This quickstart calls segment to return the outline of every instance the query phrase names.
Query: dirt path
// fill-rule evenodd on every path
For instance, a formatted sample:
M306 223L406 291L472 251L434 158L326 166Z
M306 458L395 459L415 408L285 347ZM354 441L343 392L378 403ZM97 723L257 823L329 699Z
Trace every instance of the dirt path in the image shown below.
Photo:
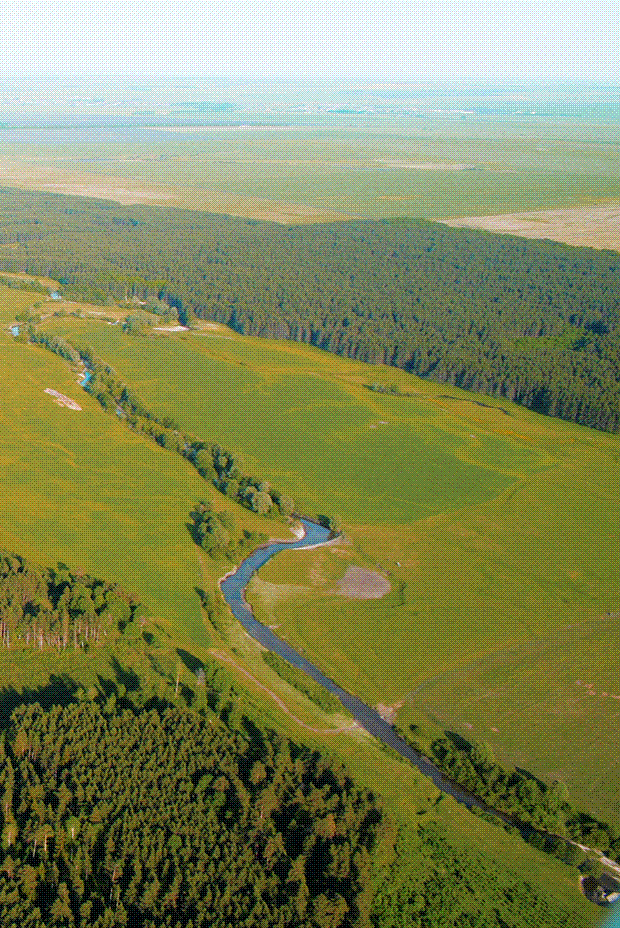
M293 714L279 696L262 683L254 676L228 655L220 651L211 648L208 653L217 659L230 664L238 671L253 682L257 687L269 695L276 703L283 712L299 725L305 729L317 734L326 734L331 735L345 732L358 731L362 730L360 726L354 721L348 725L337 728L319 728L311 726L301 720Z

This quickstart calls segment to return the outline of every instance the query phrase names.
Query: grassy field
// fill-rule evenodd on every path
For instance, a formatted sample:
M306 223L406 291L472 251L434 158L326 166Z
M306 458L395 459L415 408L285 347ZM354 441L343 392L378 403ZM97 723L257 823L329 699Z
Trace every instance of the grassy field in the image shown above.
M303 512L340 512L346 536L332 547L282 555L264 570L251 595L258 612L348 686L374 702L406 701L403 709L437 715L435 692L449 714L449 698L458 705L453 669L492 661L510 636L524 649L550 630L565 635L569 614L579 611L583 621L616 596L612 566L617 499L613 498L619 441L499 403L417 380L400 371L352 363L300 345L241 338L207 323L197 332L132 339L95 316L87 319L49 317L42 326L95 347L155 413L173 415L184 428L242 454L247 469L292 492ZM121 583L151 608L151 626L165 629L157 650L117 654L103 652L87 662L79 655L34 655L27 668L19 657L0 653L6 706L22 688L92 686L133 666L144 679L153 674L152 655L171 678L175 672L175 647L186 648L204 662L217 660L210 651L221 651L250 677L224 662L224 672L247 692L243 698L268 724L344 758L360 782L378 791L403 821L422 814L442 820L455 847L488 847L505 870L572 901L587 926L598 917L578 893L576 873L444 800L438 804L433 785L362 733L333 733L347 719L322 713L265 665L255 644L234 625L222 634L205 624L194 587L212 588L225 568L199 556L185 525L194 502L211 492L186 461L134 435L79 387L77 373L52 353L15 341L7 330L23 294L7 290L0 305L0 356L6 370L1 417L0 544L46 564L60 561ZM351 600L333 592L351 564L375 569L388 577L393 590L381 600ZM233 509L238 525L282 536L284 524L260 519L213 494L215 504ZM395 383L410 396L389 396L368 391L367 382ZM46 386L74 399L82 411L56 405ZM507 662L506 678L515 688L522 678L520 661ZM606 671L600 652L601 639L593 635L589 655ZM581 562L582 576L563 581L569 563ZM548 529L552 519L569 533L567 543ZM559 681L561 672L550 651L548 674ZM592 753L583 743L581 763L593 770ZM604 540L593 552L593 520ZM599 719L611 729L614 720L604 707ZM525 737L532 719L516 719ZM584 735L593 720L587 713L580 722ZM423 702L409 693L424 683ZM291 714L284 714L273 696L283 700ZM157 679L167 694L171 683ZM509 599L522 588L522 600Z
M130 202L163 203L282 222L309 222L354 216L443 218L612 205L620 201L619 125L615 120L554 117L550 115L498 117L464 114L458 119L428 113L422 118L402 117L355 119L294 119L272 126L207 127L137 128L129 135L122 131L85 135L74 132L23 135L0 131L3 150L0 182L7 186L27 187ZM601 246L614 231L600 228L598 234Z
M161 622L184 627L186 635L201 643L206 640L195 586L202 586L203 576L197 550L186 527L191 507L204 491L204 483L185 461L139 439L111 417L102 415L98 404L79 387L79 377L64 361L41 349L16 342L3 324L0 334L0 358L10 376L3 378L0 445L2 465L1 544L47 565L62 561L96 575L119 581L125 588L139 596ZM81 412L58 404L44 390L50 388L78 402ZM12 290L4 298L5 317L10 317Z
M617 762L618 702L608 696L590 697L576 680L593 684L595 693L617 694L614 659L619 643L618 523L620 511L619 438L535 414L514 406L424 382L397 370L355 364L304 346L237 337L220 327L179 335L130 340L113 327L90 321L53 319L45 324L79 342L87 341L132 384L149 409L175 417L182 426L241 455L247 469L293 494L303 512L338 514L344 522L344 539L326 550L284 553L264 568L249 594L259 616L341 683L369 701L421 712L464 735L491 743L498 755L549 779L560 775L578 801L608 817L620 818ZM382 599L354 599L337 593L338 581L352 564L375 569L390 580L392 591ZM366 383L395 383L406 397L369 392Z

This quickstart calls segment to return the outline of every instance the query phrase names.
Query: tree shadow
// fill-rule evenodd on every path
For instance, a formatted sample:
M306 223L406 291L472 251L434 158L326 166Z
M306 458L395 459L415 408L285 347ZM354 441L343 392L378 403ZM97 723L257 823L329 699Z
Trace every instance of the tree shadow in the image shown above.
M76 701L76 695L81 688L78 683L66 674L51 674L47 684L37 688L31 688L25 687L20 691L11 686L3 687L0 691L0 729L4 729L8 726L12 712L19 706L39 703L45 711L56 705L66 706Z
M126 692L137 691L140 687L140 679L133 669L123 667L115 656L113 656L110 663L115 675L117 684L124 686Z
M199 670L203 668L203 663L192 654L181 648L177 648L176 651L177 655L185 666L192 674L197 675Z

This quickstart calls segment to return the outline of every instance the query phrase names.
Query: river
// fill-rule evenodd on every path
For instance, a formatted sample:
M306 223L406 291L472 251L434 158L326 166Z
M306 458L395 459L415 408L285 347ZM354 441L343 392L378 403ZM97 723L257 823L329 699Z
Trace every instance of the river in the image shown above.
M451 782L429 760L414 749L395 732L390 724L381 717L378 712L344 689L328 677L317 667L256 619L245 599L245 591L251 578L269 559L282 550L306 548L324 544L332 538L329 529L302 518L305 534L303 538L294 542L274 542L258 548L242 562L238 569L219 583L222 593L233 614L252 637L265 647L305 673L339 699L342 705L366 731L408 760L441 790L469 808L476 806L487 811L492 811L480 800Z

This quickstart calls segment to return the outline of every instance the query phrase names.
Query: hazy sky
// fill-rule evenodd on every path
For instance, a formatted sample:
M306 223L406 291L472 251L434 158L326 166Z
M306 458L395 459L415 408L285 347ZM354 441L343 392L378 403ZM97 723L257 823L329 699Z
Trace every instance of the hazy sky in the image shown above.
M553 0L549 2L530 0L475 2L433 0L429 2L345 0L327 3L283 2L166 2L61 2L4 0L0 9L0 77L15 81L34 76L52 76L150 79L193 78L323 81L544 82L569 81L620 82L620 0Z

